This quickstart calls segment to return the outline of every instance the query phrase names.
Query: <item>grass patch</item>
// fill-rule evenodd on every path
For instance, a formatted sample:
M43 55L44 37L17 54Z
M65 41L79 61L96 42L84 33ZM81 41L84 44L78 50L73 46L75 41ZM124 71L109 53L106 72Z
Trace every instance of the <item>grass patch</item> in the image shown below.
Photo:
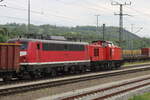
M143 61L141 62L136 62L126 63L122 66L128 66L133 65L146 64L150 64L150 61Z
M142 95L136 96L133 97L128 100L150 100L150 92L148 93L146 93Z

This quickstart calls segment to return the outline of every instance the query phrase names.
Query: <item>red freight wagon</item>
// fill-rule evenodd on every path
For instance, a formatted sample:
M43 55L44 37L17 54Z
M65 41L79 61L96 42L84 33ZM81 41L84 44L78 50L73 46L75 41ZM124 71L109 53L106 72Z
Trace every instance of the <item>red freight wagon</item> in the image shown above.
M150 57L150 48L142 48L141 50L141 54L145 56Z
M19 44L9 43L0 43L0 77L8 76L10 72L12 75L12 73L17 71L18 69L19 71L19 59L20 53L19 55L20 51L20 46ZM5 75L6 74L8 75Z

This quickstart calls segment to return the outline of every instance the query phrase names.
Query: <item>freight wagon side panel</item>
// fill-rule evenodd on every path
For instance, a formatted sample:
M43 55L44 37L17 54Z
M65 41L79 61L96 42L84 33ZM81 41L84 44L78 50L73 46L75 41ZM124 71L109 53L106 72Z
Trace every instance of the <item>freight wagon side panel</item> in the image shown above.
M14 68L12 69L19 70L20 66L20 46L16 46L12 49L14 49L14 57L13 55L14 63L13 61L14 66L11 66Z
M6 61L7 57L6 59L7 55L6 54L7 48L8 47L0 45L0 68L1 70L5 70L6 68Z
M141 49L142 55L149 57L150 57L150 48L143 48Z
M10 43L12 44L6 43L0 43L0 71L17 71L19 68L19 61L20 53L19 55L20 51L20 46L18 44L14 44Z

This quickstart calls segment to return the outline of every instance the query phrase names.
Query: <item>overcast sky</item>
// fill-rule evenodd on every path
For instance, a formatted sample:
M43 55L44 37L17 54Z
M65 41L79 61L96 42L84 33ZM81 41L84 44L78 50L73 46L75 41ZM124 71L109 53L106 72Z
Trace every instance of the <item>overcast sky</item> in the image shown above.
M104 23L108 26L118 26L119 24L119 16L114 16L114 13L118 13L119 11L119 6L112 6L110 2L115 1L122 3L127 2L129 2L129 0L31 0L31 23L34 24L39 25L44 24L48 24L60 26L67 26L86 25L90 25L95 26L96 24L96 16L94 15L100 14L99 21L99 25L101 25ZM149 29L150 23L150 8L149 3L150 5L150 0L131 0L132 4L131 6L124 6L124 13L132 16L124 16L124 26L127 30L131 31L131 26L133 23L133 32L138 35L142 37L150 37L150 27ZM6 5L6 7L1 6L0 10L1 14L0 15L0 24L11 23L11 22L22 23L27 23L27 10L28 0L5 0L0 4L2 5Z

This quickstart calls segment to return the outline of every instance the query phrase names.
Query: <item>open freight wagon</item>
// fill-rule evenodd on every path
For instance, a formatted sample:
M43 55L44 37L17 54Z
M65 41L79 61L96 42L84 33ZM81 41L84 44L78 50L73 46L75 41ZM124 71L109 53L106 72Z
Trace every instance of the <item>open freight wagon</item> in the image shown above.
M3 78L3 80L8 80L12 78L14 75L15 77L16 72L19 70L20 66L19 62L20 50L20 46L19 44L11 43L0 43L0 78Z
M142 55L149 57L150 57L150 48L143 48L141 49Z

